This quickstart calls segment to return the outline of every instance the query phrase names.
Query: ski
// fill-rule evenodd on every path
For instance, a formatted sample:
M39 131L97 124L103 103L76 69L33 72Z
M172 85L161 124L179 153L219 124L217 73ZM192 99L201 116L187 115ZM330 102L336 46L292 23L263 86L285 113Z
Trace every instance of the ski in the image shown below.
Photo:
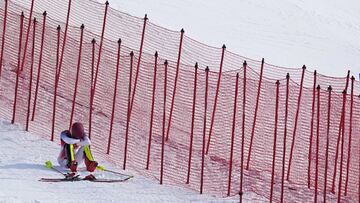
M120 182L124 182L134 177L134 176L121 173L118 172L105 169L103 166L98 166L97 169L101 171L104 171L123 176L127 176L125 178L119 179L95 178L97 179L92 180L81 178L79 174L73 177L69 176L70 175L69 173L65 173L59 169L54 166L53 165L51 161L46 161L45 163L45 167L52 170L56 171L58 173L63 175L65 177L63 178L43 178L39 179L39 181L44 182L68 182L85 181L98 182L111 183Z
M85 179L81 178L75 178L71 179L67 178L43 178L39 179L39 181L44 182L72 182L83 181L98 182L109 183L124 182L134 177L132 176L130 176L123 179L108 179L100 178L92 180Z

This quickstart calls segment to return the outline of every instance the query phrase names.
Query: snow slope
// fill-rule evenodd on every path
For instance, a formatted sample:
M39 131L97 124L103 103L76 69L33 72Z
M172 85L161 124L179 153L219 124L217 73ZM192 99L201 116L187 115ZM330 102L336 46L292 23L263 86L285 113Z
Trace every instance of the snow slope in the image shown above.
M250 58L257 59L265 58L266 62L274 65L299 68L305 63L309 70L316 70L322 74L340 77L345 77L348 69L357 78L360 71L359 57L360 53L360 1L354 0L343 1L339 0L319 0L315 1L295 0L280 0L276 1L258 0L229 0L225 1L209 0L204 1L182 0L166 1L162 0L109 0L110 6L139 17L143 17L146 12L150 21L173 30L185 29L186 35L205 43L219 48L225 43L228 50ZM97 0L104 3L106 0Z
M135 174L136 177L125 183L109 183L76 182L50 183L41 182L37 181L42 177L60 178L59 174L44 167L44 162L49 159L55 164L59 149L59 145L32 134L25 132L17 125L11 125L9 121L0 120L0 203L25 202L32 202L36 203L43 202L94 202L98 203L103 202L205 202L237 202L239 197L227 198L224 199L212 197L208 195L201 195L194 191L178 187L164 185L162 186L152 180L147 179L129 170L123 173ZM266 201L253 194L244 195L245 201L254 202ZM97 160L107 168L120 171L117 168L103 160ZM99 172L95 175L111 178L114 175Z

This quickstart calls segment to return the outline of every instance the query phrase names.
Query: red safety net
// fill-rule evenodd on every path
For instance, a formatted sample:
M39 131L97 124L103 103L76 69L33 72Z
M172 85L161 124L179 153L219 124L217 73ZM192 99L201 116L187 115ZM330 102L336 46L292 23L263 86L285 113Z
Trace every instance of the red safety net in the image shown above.
M29 26L31 0L9 0L1 2L0 22L2 41L4 40L0 89L1 117L29 127L29 131L51 139L54 124L54 141L59 142L59 133L70 126L70 118L73 111L73 121L83 122L86 128L91 131L92 149L100 156L120 166L138 171L142 174L159 180L163 166L163 183L186 186L195 190L220 196L244 194L254 192L266 198L281 201L282 194L285 201L304 201L323 200L324 194L330 200L359 201L360 100L358 87L359 82L349 77L330 77L309 71L304 68L284 68L244 57L222 48L209 47L179 32L169 30L151 23L147 18L138 18L108 7L107 14L105 10L106 5L87 0L71 1L71 5L66 42L65 31L69 0L36 0L32 16L37 19L34 36L34 22ZM105 13L106 22L103 41L101 37ZM81 50L81 24L85 25ZM117 87L115 92L117 64L119 62ZM237 94L235 88L237 73L239 76ZM240 189L240 176L243 171L243 183ZM64 42L62 65L59 65ZM210 68L206 82L206 65ZM21 25L21 11L25 16ZM193 67L196 61L199 65L197 70ZM61 28L59 33L56 28L59 24ZM229 167L232 175L229 182ZM58 92L54 95L56 83ZM56 72L60 77L56 82ZM54 96L57 104L54 109ZM290 76L287 84L287 72Z

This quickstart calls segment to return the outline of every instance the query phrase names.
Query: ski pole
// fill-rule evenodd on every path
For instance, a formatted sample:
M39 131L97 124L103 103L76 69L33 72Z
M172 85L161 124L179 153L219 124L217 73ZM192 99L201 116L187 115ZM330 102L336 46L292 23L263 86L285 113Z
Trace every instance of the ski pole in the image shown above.
M102 166L99 166L101 165L97 166L97 169L101 171L104 171L116 174L121 175L128 176L132 177L132 175L125 174L110 170L104 168L106 167Z
M65 176L67 175L63 173L59 170L53 167L53 166L52 162L48 160L48 161L45 162L45 167L51 169L52 169L57 172Z

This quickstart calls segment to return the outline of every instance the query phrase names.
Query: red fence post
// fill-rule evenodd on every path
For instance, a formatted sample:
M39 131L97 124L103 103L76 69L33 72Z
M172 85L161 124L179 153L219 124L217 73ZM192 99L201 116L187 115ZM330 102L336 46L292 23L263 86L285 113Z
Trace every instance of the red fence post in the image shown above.
M190 137L189 155L188 164L188 168L187 179L186 184L189 184L190 180L191 163L192 157L193 139L194 131L195 123L194 125L195 119L196 102L197 86L197 79L198 67L198 63L195 64L194 81L194 86L193 97L192 114L191 132Z
M276 85L276 103L275 116L275 120L274 137L273 153L272 170L271 184L270 197L270 202L272 202L272 199L274 187L274 182L275 170L275 166L276 148L277 130L278 120L279 96L279 87L280 83L279 80L277 80Z
M110 152L111 141L112 135L112 131L115 114L116 100L117 91L118 81L119 73L120 55L121 43L121 39L119 39L118 42L117 63L116 68L116 74L114 88L114 94L113 99L112 112L110 124L109 135L108 141L107 154L111 153Z
M69 129L71 128L73 120L73 117L75 109L75 105L77 93L78 83L80 71L81 60L82 48L83 40L83 36L84 24L82 24L80 28L81 30L80 38L79 53L78 57L77 70L75 84L73 98L72 103L72 107L70 119Z
M302 68L302 74L301 78L299 94L297 104L297 108L295 118L295 124L293 132L292 141L290 152L288 167L287 176L287 180L289 180L291 168L291 164L295 139L297 128L299 112L300 112L300 107L302 94L303 86L304 76L306 68L305 64Z
M42 33L41 42L39 61L37 75L36 85L34 98L34 102L32 110L32 116L31 121L34 121L36 108L37 99L38 95L38 91L40 80L41 68L42 62L43 48L44 42L44 38L46 23L46 16L47 14L45 10L43 13Z
M246 102L246 75L247 63L248 62L244 61L243 66L244 75L243 76L243 97L242 116L242 130L241 149L241 163L240 168L241 166L240 173L240 193L239 191L240 197L240 202L242 202L243 188L243 172L244 166L243 168L244 158L244 148L245 142L244 144L245 138L245 122L246 114L245 116L246 110L245 112Z
M172 98L170 112L168 121L166 137L166 141L168 140L171 124L172 116L174 105L176 90L178 77L179 73L179 69L181 56L182 45L183 39L184 29L181 29L180 41L179 46L178 56L176 69L176 73L175 77L173 93Z
M286 146L287 130L288 114L288 110L289 92L289 83L290 77L289 73L287 73L286 78L286 93L285 110L285 117L284 130L283 147L282 167L282 171L281 186L281 202L285 201L284 200L284 188L285 170L286 150Z
M206 127L206 120L207 108L208 90L208 83L209 71L209 67L207 66L205 70L206 73L205 77L205 92L204 115L203 128L203 132L202 149L202 154L201 169L200 186L200 194L204 193L203 192L204 172L204 167L205 149L205 145Z
M258 109L259 103L260 98L261 88L263 73L264 61L264 57L262 60L260 72L260 76L258 85L258 89L256 103L254 115L254 120L253 122L251 135L249 149L247 161L246 170L250 169L249 168L250 160L251 156L251 152L253 143L253 139L255 131L257 116Z
M28 131L29 125L30 114L31 98L32 84L33 74L34 56L35 48L36 30L36 26L37 22L35 17L33 20L34 21L33 30L32 46L31 57L30 77L29 80L29 88L27 108L27 113L26 126L25 130Z
M330 129L330 122L331 104L331 94L332 88L330 85L328 88L329 95L328 96L328 108L327 125L327 131L326 144L325 161L324 181L324 193L323 191L324 197L324 203L326 202L326 197L327 185L328 161L329 142L330 138L329 139Z
M20 71L24 70L23 69L26 57L28 42L29 36L31 25L33 10L34 4L34 0L32 0L30 11L30 15L28 21L28 25L26 35L24 50L24 53L22 58L22 62L20 67Z
M344 128L343 122L345 122L345 111L346 101L343 100L343 104L341 116L339 128L338 133L338 137L336 147L335 161L334 166L333 178L332 185L332 189L331 191L334 195L335 193L335 185L336 177L337 167L339 151L340 140L342 132L342 131L346 130ZM347 84L346 87L345 92L347 88ZM346 97L345 98L346 100Z
M162 131L162 140L161 155L161 159L160 176L160 184L164 183L163 182L163 173L164 159L164 155L165 133L165 129L166 111L166 103L167 85L167 68L168 64L167 59L164 64L164 70L165 74L164 75L164 96L163 113Z
M228 191L227 195L230 196L231 184L232 166L233 155L234 139L235 133L235 129L237 106L238 87L239 74L240 73L237 73L236 78L235 89L234 106L233 115L232 132L231 138L230 159L229 169L228 182Z
M345 105L347 104L343 104L343 107L340 121L339 125L338 136L336 148L335 160L334 169L333 177L332 188L331 192L335 194L335 184L336 178L337 164L339 152L339 148L340 140L342 132L343 131L345 130L342 123L345 122ZM348 69L346 83L345 87L345 91L347 91L349 82L350 75L350 71Z
M138 61L137 62L136 73L134 82L134 86L131 99L130 110L130 115L131 115L133 103L134 103L135 95L137 84L138 77L140 66L142 54L143 45L144 41L146 27L146 23L148 19L146 14L145 14L143 27L141 41L140 45Z
M309 144L308 161L308 188L310 188L311 182L311 163L312 145L313 136L314 126L314 119L315 109L316 91L316 85L317 73L315 69L314 74L313 91L312 105L311 116L310 133Z
M319 160L319 140L320 116L320 85L318 85L317 88L317 120L316 141L316 160L315 183L315 192L314 201L315 203L317 202L318 188L318 174L319 168L318 170Z
M158 60L158 53L156 50L155 55L154 69L153 84L152 101L151 113L150 120L149 138L148 146L147 159L146 167L147 171L149 169L150 159L151 146L152 138L153 119L154 113L155 101L156 83L157 66Z
M18 89L19 78L20 70L20 64L21 52L22 42L23 24L24 18L24 14L22 11L21 16L19 36L19 42L18 59L16 72L16 76L15 93L13 107L13 112L12 119L11 123L14 124L15 120L16 110L17 97Z
M208 154L208 152L211 140L211 136L213 128L214 120L217 104L218 96L220 87L220 83L221 79L222 71L224 56L226 48L225 43L222 47L222 52L220 64L220 69L219 69L217 85L216 92L214 100L214 104L212 114L210 126L209 135L206 150L206 154Z
M52 121L51 142L54 138L55 118L56 103L57 95L57 80L58 72L60 49L60 35L61 29L60 25L58 25L57 30L57 45L56 62L55 72L54 87L54 91L53 104Z
M347 196L347 191L349 175L349 171L351 158L351 151L352 133L352 128L353 110L353 96L354 84L355 78L353 75L351 78L351 93L350 110L350 122L349 137L348 150L347 163L346 174L345 187L345 191L344 195Z
M4 47L5 43L6 31L7 15L8 5L8 0L5 0L4 16L3 29L1 45L1 49L0 62L0 78L1 76L2 71L3 57Z
M55 81L54 99L53 108L53 116L52 131L51 140L52 142L54 137L54 133L56 114L56 103L57 95L58 85L60 78L62 65L65 49L66 42L67 36L68 27L70 14L71 6L71 0L69 0L68 6L67 17L65 27L64 37L62 47L61 54L59 60L59 61L57 64L56 74Z
M133 63L134 55L133 51L131 51L130 56L130 62L129 79L128 97L127 118L126 129L125 138L124 153L123 170L125 170L126 166L127 156L127 152L128 136L129 132L130 118L130 107L131 93L132 79L132 75Z
M346 80L346 84L345 89L347 92L349 83L350 75L350 70L348 70Z
M342 116L341 117L339 125L338 136L336 148L335 162L334 169L333 177L332 188L331 192L335 194L335 184L336 176L337 166L338 156L340 140L342 131L345 130L343 127L342 123L345 122L345 113L340 115ZM346 83L345 87L345 91L347 91L349 82L350 75L350 71L348 69ZM343 111L345 112L345 109L342 110ZM345 106L343 107L345 108Z
M104 15L102 28L102 32L100 40L99 50L98 55L96 67L95 71L95 75L94 80L92 86L93 84L93 89L91 97L92 104L90 105L92 106L96 91L96 87L98 75L100 65L102 49L104 36L106 22L107 16L108 7L109 3L107 0L105 3L105 10Z
M90 105L89 112L89 138L91 138L92 120L93 102L93 88L94 72L95 54L95 47L96 41L94 37L91 42L92 44L92 60L91 65L92 63L91 76L90 93L90 102L89 107Z
M342 124L341 147L340 164L339 184L338 189L338 201L336 202L340 203L341 201L341 194L342 182L342 178L343 160L344 143L345 121L345 115L346 109L345 111L346 95L346 90L344 90L343 93L343 120Z

